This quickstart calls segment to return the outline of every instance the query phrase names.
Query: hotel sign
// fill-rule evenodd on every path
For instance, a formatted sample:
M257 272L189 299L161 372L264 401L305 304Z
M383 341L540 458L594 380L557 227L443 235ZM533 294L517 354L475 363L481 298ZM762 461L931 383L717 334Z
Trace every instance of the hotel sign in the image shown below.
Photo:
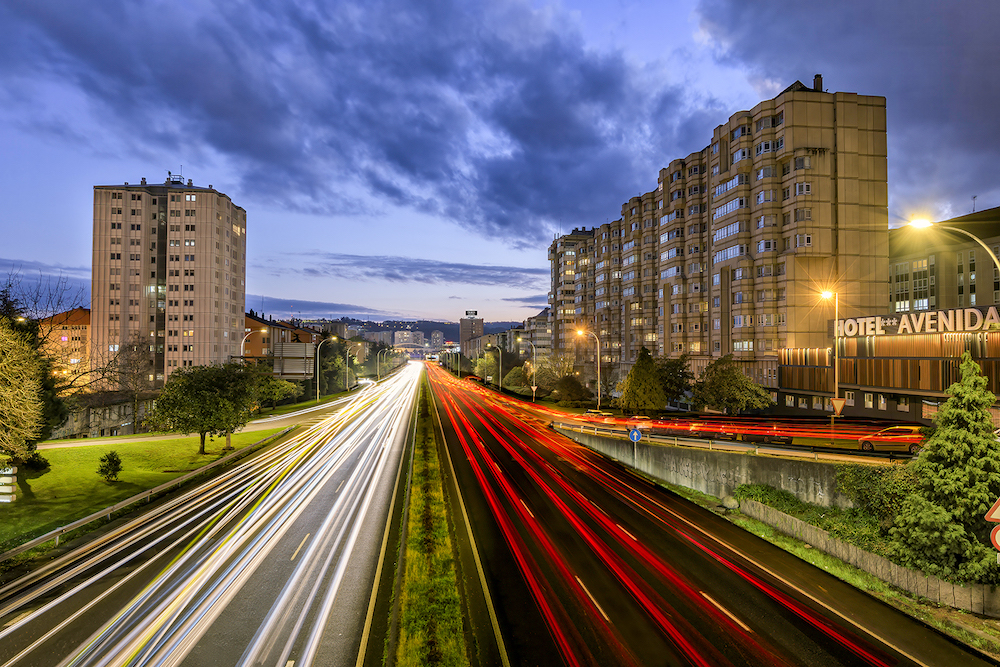
M836 324L836 336L843 337L923 334L962 332L980 332L1000 328L1000 314L994 305L986 309L968 308L910 313L899 313L886 316L864 317L838 320Z

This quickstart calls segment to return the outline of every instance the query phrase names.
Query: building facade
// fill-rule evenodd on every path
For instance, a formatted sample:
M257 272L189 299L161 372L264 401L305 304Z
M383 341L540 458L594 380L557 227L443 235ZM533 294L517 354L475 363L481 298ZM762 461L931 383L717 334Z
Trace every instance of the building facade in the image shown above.
M140 338L149 345L151 386L160 388L175 368L224 362L238 355L244 328L247 212L211 186L199 187L172 174L163 184L107 185L94 187L92 286L91 367L103 364L127 340Z
M599 335L602 362L625 374L643 345L655 355L688 355L696 375L710 362L731 353L754 380L780 394L780 350L795 349L820 357L831 343L827 326L834 307L818 298L828 288L840 293L841 316L884 308L888 271L888 229L885 98L823 91L820 76L811 89L798 82L748 111L737 112L715 130L706 148L670 162L659 174L656 188L623 204L619 220L559 237L550 245L552 346L556 353L575 353L580 364L594 366L594 341L584 344L574 330L581 327Z
M90 308L77 307L71 310L56 314L38 321L42 352L52 361L52 373L59 377L60 384L66 384L66 392L86 386L90 379Z
M459 339L460 350L462 355L470 359L476 358L478 354L474 356L469 342L482 336L484 330L483 319L479 318L474 315L470 315L460 320Z

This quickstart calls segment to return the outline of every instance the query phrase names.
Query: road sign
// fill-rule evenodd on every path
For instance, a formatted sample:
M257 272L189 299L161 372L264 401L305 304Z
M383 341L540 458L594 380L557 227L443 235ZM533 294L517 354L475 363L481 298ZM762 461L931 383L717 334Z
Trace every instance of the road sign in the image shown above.
M14 486L8 485L0 485L0 494L13 494L16 490Z
M8 503L13 502L17 499L15 495L0 495L0 503Z
M640 430L634 428L629 431L629 438L634 444L641 440L642 434Z
M10 467L6 468L0 468L0 475L15 475L17 472L17 467Z
M531 385L531 387L530 387L534 393L537 390L538 386L536 385Z
M0 476L0 485L9 484L16 484L16 476L9 476L3 475L5 476Z
M831 398L831 402L834 408L835 414L839 417L846 403L846 398Z
M987 512L985 516L985 519L990 522L1000 523L1000 497L997 500ZM1000 544L998 544L998 533L1000 533L1000 524L991 531L990 537L993 545L1000 552ZM1000 555L998 555L998 562L1000 562Z

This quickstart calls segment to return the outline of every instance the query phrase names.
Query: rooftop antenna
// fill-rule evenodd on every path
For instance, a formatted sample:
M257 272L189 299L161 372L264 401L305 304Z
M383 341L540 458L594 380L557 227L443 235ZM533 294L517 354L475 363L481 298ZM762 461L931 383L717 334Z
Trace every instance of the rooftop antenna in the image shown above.
M973 195L972 198L973 206L972 211L974 214L976 210L975 205L976 207L976 202L977 196Z

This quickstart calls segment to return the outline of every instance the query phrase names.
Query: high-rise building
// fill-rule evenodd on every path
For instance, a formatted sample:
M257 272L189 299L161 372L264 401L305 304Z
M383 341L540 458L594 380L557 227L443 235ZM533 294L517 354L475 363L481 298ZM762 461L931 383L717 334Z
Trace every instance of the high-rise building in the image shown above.
M710 145L661 169L656 189L628 200L619 219L592 229L576 230L555 240L549 249L551 272L552 343L555 353L577 351L578 362L593 364L593 345L574 345L576 327L585 327L601 336L601 359L627 369L644 345L654 354L689 355L696 375L711 361L732 353L748 375L777 392L780 366L809 366L829 372L831 307L818 298L821 291L831 289L839 292L841 317L884 307L888 272L888 226L885 98L824 90L819 75L811 88L798 82L748 111L739 111L714 130Z
M246 211L211 186L199 187L172 174L163 184L110 185L94 186L91 343L91 364L95 367L107 363L127 340L142 340L149 350L151 386L159 388L175 368L224 362L238 355L244 328L246 247Z
M479 318L474 315L470 315L460 320L459 342L462 355L470 359L471 349L468 342L483 336L484 327L482 318Z

